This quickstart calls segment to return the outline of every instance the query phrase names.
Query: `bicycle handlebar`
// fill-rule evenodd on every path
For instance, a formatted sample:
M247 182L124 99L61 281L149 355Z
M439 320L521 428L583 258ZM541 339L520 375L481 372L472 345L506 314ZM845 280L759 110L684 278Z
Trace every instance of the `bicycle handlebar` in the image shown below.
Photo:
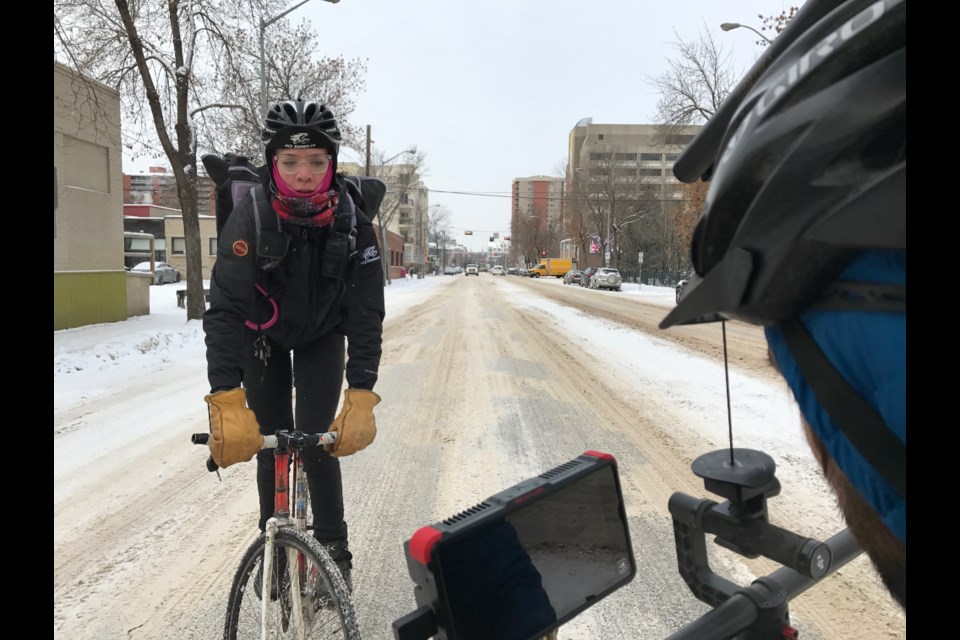
M295 445L299 447L307 446L308 447L332 444L337 440L337 432L329 432L325 433L311 434L295 431L282 431L277 434L286 434L286 442L287 446ZM278 435L265 435L261 450L273 449L277 447L278 441ZM208 444L210 433L196 433L191 435L191 443L198 445L204 445Z
M861 549L847 528L827 540L824 544L829 547L832 554L832 561L829 571L818 579L807 577L787 567L782 568L764 577L759 578L715 608L670 636L666 640L728 640L750 629L764 611L787 603L861 554Z
M305 447L321 446L336 443L338 432L332 432L311 434L299 431L280 430L273 435L263 436L264 441L260 450L275 449L280 445L287 448L301 449ZM191 442L196 445L208 445L210 433L193 433L191 437ZM206 466L209 472L215 472L219 468L212 456L207 459Z

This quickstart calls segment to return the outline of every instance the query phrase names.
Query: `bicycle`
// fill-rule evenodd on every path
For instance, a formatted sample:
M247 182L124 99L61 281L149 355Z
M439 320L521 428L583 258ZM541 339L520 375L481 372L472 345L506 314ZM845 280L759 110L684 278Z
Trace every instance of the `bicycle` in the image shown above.
M229 640L294 638L301 640L320 637L359 640L360 634L349 590L336 564L321 544L313 538L308 525L309 492L301 454L304 448L332 444L336 439L336 433L309 434L299 431L280 430L271 436L264 436L263 449L273 449L275 460L275 510L264 531L245 551L233 580L228 601L223 638ZM193 434L191 439L194 444L207 444L209 433ZM209 460L207 469L216 471L216 464Z

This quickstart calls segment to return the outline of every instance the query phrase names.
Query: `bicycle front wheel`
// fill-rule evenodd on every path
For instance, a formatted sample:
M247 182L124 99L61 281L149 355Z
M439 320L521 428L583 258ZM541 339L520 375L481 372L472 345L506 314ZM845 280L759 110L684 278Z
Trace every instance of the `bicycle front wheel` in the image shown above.
M348 589L335 563L319 543L310 535L292 527L282 527L277 530L274 546L276 559L273 563L271 594L261 594L262 567L266 540L262 534L245 553L234 579L229 598L224 635L225 640L252 640L261 638L264 625L269 639L328 639L360 640L360 635ZM265 617L262 596L268 599Z

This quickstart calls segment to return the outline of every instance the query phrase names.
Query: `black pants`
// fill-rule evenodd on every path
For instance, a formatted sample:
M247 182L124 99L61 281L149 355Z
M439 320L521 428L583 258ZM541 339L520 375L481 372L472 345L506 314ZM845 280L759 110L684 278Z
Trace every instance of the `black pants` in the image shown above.
M262 435L270 435L280 429L297 429L309 433L326 432L335 417L344 376L344 336L333 333L294 350L291 369L291 353L270 340L270 355L265 362L254 353L254 342L258 337L255 331L247 331L248 345L244 365L244 384L249 405L256 415ZM342 484L339 460L318 447L304 450L303 457L310 493L314 522L314 536L321 541L347 540L347 526L344 519ZM272 450L257 453L257 477L260 505L259 528L264 531L266 522L274 513L274 459ZM296 419L294 423L292 393L294 377L296 382Z

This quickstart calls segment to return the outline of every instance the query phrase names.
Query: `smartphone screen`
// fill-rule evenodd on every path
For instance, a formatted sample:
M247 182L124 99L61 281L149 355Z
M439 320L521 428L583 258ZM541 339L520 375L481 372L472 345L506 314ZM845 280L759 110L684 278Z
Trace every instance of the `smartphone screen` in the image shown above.
M569 619L604 596L630 581L635 573L635 564L613 466L607 465L541 498L532 497L528 504L461 536L438 543L435 552L439 569L438 583L444 594L450 626L446 636L462 640L522 640L539 637L546 630Z

